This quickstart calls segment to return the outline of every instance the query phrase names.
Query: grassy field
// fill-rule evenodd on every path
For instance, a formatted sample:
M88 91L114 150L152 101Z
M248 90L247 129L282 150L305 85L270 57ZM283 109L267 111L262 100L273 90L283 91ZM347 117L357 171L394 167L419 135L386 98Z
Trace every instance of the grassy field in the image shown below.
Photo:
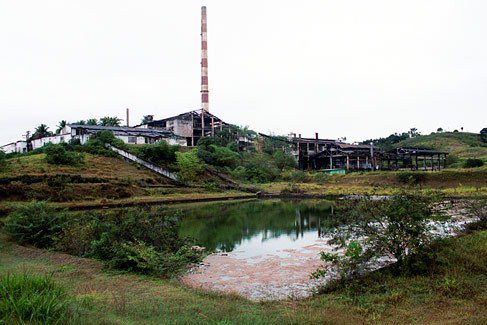
M148 170L126 162L120 159L86 154L82 165L76 166L51 165L46 162L44 154L36 154L8 160L6 166L0 170L0 206L3 210L12 203L29 201L33 199L57 202L62 206L71 207L88 205L93 206L105 206L141 203L169 202L184 199L193 200L213 198L219 198L227 196L243 196L247 193L235 191L218 191L218 189L176 187L165 179Z
M145 169L136 167L135 165L129 164L120 159L109 157L97 156L85 153L84 156L84 161L81 165L77 166L49 165L45 160L45 154L40 154L23 156L7 160L7 166L0 171L0 178L27 175L41 175L48 176L64 174L76 175L87 178L98 178L110 180L145 181L152 183L166 183L165 179Z
M183 287L175 280L166 280L129 274L105 272L100 262L16 245L7 241L5 237L0 237L0 274L12 273L19 274L23 273L49 275L75 298L73 309L76 315L73 323L108 324L210 323L219 324L302 323L339 324L349 324L369 322L392 323L485 323L487 319L487 231L478 231L447 240L435 248L438 258L425 274L412 276L394 276L386 269L376 272L352 282L331 292L303 301L291 301L255 303L237 297L203 292Z
M382 172L352 173L344 175L335 175L327 177L318 182L295 183L285 182L277 182L255 185L263 191L269 193L276 194L280 194L292 185L298 188L298 192L314 195L336 195L359 194L390 194L399 189L412 190L421 190L425 191L434 190L438 190L448 195L455 196L467 196L472 195L487 196L487 166L483 167L470 169L448 169L437 172L408 172L404 175L414 175L418 173L422 176L422 180L415 182L403 181L400 176L405 172Z

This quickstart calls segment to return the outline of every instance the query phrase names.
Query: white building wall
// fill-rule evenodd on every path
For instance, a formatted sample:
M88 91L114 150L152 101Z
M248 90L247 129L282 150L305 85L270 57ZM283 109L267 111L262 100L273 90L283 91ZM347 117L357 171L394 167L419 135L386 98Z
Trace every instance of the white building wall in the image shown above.
M25 141L17 141L16 144L16 152L20 153L27 152L28 148L27 147L27 142Z
M16 143L12 143L5 145L1 147L0 146L0 150L1 150L6 153L11 153L16 152Z
M31 141L32 149L38 149L49 143L55 144L66 143L73 139L79 139L82 145L86 144L90 137L90 134L76 135L76 130L67 126L62 130L62 134L34 140ZM18 152L21 153L27 151L27 141L18 141L15 143L11 143L0 147L0 149L6 153ZM146 143L146 137L142 136L134 137L130 136L130 140L135 140L135 142L131 141L129 143L129 136L116 135L115 137L127 144L142 144L151 143L150 137ZM175 145L186 146L187 144L186 139L169 137L158 140L160 141L164 141L171 145Z
M42 138L34 140L31 141L33 150L40 148L49 143L56 144L65 143L63 142L68 142L72 139L72 135L70 134L62 134L58 135L47 137Z
M4 151L6 153L13 153L17 152L18 153L22 153L27 151L27 142L25 141L18 141L14 143L13 143L0 147L0 150Z

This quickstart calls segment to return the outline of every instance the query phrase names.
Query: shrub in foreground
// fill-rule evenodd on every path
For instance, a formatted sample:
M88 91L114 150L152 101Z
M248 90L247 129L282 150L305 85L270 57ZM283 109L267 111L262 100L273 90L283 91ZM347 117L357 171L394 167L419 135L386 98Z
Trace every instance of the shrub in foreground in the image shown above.
M332 262L334 269L339 272L342 278L347 278L364 272L372 264L376 263L381 257L390 256L397 260L398 270L405 273L414 272L418 265L411 265L411 256L424 253L425 247L431 244L435 237L431 232L432 226L430 222L436 216L431 206L433 201L437 199L434 195L426 196L401 192L388 199L383 200L370 197L357 202L349 203L336 218L350 226L341 227L333 234L335 241L341 243L347 253L343 256L332 254L322 253L321 258L326 262ZM325 268L316 271L313 276L318 277L326 275L329 270Z
M0 323L31 323L50 324L67 322L72 316L70 309L70 300L64 290L53 282L51 278L43 276L36 276L24 274L17 275L13 274L7 274L0 277Z
M471 158L470 158L465 161L464 166L466 168L472 168L481 167L485 164L484 163L481 159Z
M138 208L131 208L102 213L98 212L73 218L65 228L58 245L59 249L81 256L92 257L103 261L110 268L169 277L176 274L190 263L199 261L201 254L191 249L193 242L188 239L179 237L178 215L161 208L144 209Z
M201 260L202 253L192 250L193 241L179 236L179 214L160 208L143 209L139 208L132 208L115 210L108 212L94 212L90 214L71 215L68 219L65 211L60 211L48 206L46 202L39 202L35 201L18 207L14 212L9 214L5 222L5 230L18 244L30 244L40 248L54 249L83 257L91 257L101 260L110 268L169 277L186 268L188 264Z
M57 211L55 208L49 207L47 203L43 201L33 201L33 202L21 205L7 216L5 223L5 228L8 234L19 244L29 244L41 248L47 248L53 245L62 231L66 217L64 212Z
M477 222L473 224L469 225L469 228L474 229L487 229L487 199L483 198L477 198L470 200L467 204L467 210L470 215L474 217L478 218L478 222Z

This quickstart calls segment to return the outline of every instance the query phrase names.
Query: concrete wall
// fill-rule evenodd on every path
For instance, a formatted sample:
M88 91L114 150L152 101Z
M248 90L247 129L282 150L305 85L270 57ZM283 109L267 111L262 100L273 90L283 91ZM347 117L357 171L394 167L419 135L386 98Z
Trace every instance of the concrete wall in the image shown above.
M193 125L191 120L176 119L178 120L174 120L174 129L173 131L176 135L184 137L192 137L193 135Z
M73 139L79 139L81 144L85 146L91 135L89 134L76 135L76 130L66 126L61 132L61 134L34 140L31 141L32 145L32 149L38 149L49 143L55 144L66 143ZM143 136L136 136L136 137L121 135L114 136L128 144L139 144L154 143L154 138L147 138ZM6 153L19 152L23 152L27 151L27 142L23 141L17 141L17 142L8 144L0 147L0 149ZM174 137L170 137L157 140L160 141L164 141L171 145L187 146L187 142L185 138L182 139ZM129 141L129 138L136 141Z
M66 134L62 134L43 138L34 140L31 141L33 150L40 148L49 143L56 144L65 143L63 142L68 142L72 139L72 135L70 133Z
M6 153L11 153L16 152L16 143L12 143L5 145L1 147L0 146L0 150L1 150Z
M0 147L0 150L4 151L6 153L13 153L15 152L20 153L27 152L27 142L25 141L18 141L14 143L13 143Z

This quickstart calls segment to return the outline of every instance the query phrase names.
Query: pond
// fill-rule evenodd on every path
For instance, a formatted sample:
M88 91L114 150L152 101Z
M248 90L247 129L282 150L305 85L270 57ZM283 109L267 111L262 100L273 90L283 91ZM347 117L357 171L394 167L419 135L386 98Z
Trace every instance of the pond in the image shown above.
M332 201L322 200L293 200L274 199L270 200L259 200L230 202L222 202L200 205L202 204L182 206L183 215L180 231L180 235L194 238L198 245L202 246L211 251L224 252L232 252L232 256L239 258L247 258L265 255L272 255L284 257L288 249L299 249L313 244L321 235L332 215Z

